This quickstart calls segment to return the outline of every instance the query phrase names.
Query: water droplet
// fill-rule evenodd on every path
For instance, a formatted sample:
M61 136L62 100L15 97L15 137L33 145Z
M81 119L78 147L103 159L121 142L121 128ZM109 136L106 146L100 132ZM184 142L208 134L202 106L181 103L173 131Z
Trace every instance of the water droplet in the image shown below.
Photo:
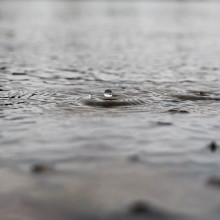
M104 91L104 96L107 98L109 98L113 96L113 94L111 90L109 89L108 89Z

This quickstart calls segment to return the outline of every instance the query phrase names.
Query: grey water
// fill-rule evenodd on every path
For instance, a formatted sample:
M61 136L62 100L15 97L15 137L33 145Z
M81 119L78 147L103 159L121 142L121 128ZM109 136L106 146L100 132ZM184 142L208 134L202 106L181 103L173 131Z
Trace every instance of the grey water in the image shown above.
M207 146L212 141L220 144L220 58L220 30L219 26L220 16L220 5L218 1L201 2L197 1L0 1L0 164L3 168L25 166L38 161L57 164L71 163L75 170L85 167L105 166L110 161L124 161L137 158L143 169L149 169L154 172L166 168L167 176L171 175L186 179L187 184L194 182L201 185L201 191L206 190L205 181L209 177L219 175L220 161L219 151L211 152ZM167 207L174 207L183 212L209 213L214 218L219 212L219 192L211 197L201 194L194 197L189 191L184 195L184 185L182 197L166 204L166 194L159 200L155 195L154 199ZM161 183L157 182L159 188Z

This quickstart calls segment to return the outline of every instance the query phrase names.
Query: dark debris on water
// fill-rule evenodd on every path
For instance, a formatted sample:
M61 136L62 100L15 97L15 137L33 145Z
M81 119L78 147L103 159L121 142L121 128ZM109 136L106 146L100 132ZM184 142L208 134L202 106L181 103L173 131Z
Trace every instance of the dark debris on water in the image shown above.
M220 189L220 177L214 176L212 177L210 177L207 182L207 185L211 187L213 187L217 189Z
M131 162L140 162L141 160L140 156L137 154L133 154L128 156L128 160Z
M190 218L185 218L187 217L180 214L177 214L166 211L150 203L145 201L139 200L140 201L135 201L128 207L128 211L130 216L128 219L139 219L160 220L164 219L169 220L167 219L171 220L189 219ZM132 218L130 217L132 216Z
M165 122L159 121L158 120L157 125L162 126L171 126L173 124L170 122Z
M142 201L138 201L136 202L135 202L131 205L129 209L130 211L130 213L135 214L144 214L148 213L152 211L152 207L147 203Z
M218 144L214 141L213 141L208 145L208 149L212 152L213 152L213 153L217 151L219 147L219 145L216 145Z
M44 164L39 164L41 163L32 165L31 170L32 173L38 174L42 173L46 173L54 171L54 168L52 166Z
M172 114L178 113L183 114L187 114L190 112L186 110L173 109L168 110L169 113L174 113Z
M4 70L8 69L4 66L2 66L1 68L0 66L0 70Z
M24 72L13 72L12 75L17 76L22 76L27 74Z

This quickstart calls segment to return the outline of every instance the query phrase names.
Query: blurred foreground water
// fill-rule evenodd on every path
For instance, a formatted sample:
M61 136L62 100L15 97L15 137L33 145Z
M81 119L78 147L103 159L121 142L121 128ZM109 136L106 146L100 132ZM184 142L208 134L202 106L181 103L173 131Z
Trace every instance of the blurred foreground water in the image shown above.
M195 2L157 1L153 2L99 1L0 1L0 184L0 210L2 218L10 219L55 219L140 219L219 219L220 211L219 171L220 165L220 157L218 148L207 148L211 140L220 143L220 58L219 2ZM30 174L30 167L37 163L47 164L51 169L43 175ZM142 201L147 207L139 204L131 208L134 201Z

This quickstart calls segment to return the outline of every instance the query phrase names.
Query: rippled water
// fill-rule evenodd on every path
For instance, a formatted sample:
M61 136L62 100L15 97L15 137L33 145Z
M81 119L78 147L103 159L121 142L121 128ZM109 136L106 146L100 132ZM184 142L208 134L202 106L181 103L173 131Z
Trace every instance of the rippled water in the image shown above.
M71 161L75 167L91 166L111 160L125 160L138 157L145 167L156 169L167 167L167 172L182 176L189 175L192 179L218 175L220 164L219 152L211 153L206 146L213 140L220 144L220 58L220 31L219 27L220 13L220 4L216 2L146 2L142 1L130 2L121 1L117 2L47 1L0 1L0 8L0 160L2 165L33 163L38 160L60 164ZM103 93L107 90L111 90L110 98ZM191 204L187 203L184 208L190 209Z

